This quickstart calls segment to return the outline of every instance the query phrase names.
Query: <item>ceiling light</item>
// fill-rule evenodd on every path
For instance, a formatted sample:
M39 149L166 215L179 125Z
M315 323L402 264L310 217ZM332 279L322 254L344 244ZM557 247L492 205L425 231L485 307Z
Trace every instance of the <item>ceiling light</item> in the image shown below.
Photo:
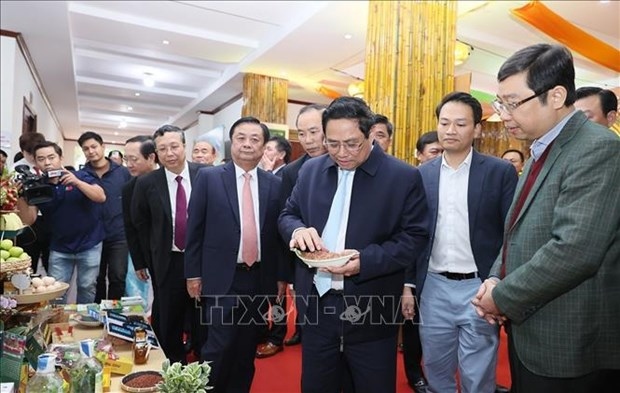
M127 106L127 111L132 111L133 109L133 107L131 106Z
M127 123L124 119L122 120L121 120L118 127L119 129L123 129L127 127Z
M348 33L344 35L344 38L348 40L351 39L352 39L353 36L351 36L353 35Z
M457 40L455 46L455 66L457 66L463 64L469 57L473 48L473 47L467 44Z
M136 92L133 94L137 97L141 95L141 93L137 92Z
M162 43L164 45L168 45L171 43L167 40L163 40Z
M148 87L153 87L155 83L155 82L151 73L144 73L143 82L144 85Z
M119 132L115 131L113 134L116 136L120 135L119 134Z
M347 89L348 94L353 97L362 98L363 98L364 94L364 82L365 81L361 80L360 81L354 82L350 84L349 85Z

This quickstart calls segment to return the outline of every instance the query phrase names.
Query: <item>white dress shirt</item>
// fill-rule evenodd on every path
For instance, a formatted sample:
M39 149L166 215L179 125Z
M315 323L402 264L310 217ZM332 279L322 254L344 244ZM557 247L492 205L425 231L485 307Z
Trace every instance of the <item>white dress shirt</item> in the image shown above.
M186 198L186 202L188 205L191 193L191 184L188 166L186 163L182 172L178 175L164 168L170 200L172 217L172 251L180 252L184 250L177 248L174 241L175 237L175 228L176 206L176 199L178 184L176 180L176 176L182 176L182 182L185 192Z
M436 272L470 273L476 272L477 268L471 247L468 208L468 185L473 151L472 149L463 162L455 169L451 168L443 156L440 170L437 219L433 244L429 264L429 271Z
M261 259L260 225L259 221L260 219L259 208L259 196L257 172L257 168L256 167L248 172L251 176L250 185L252 195L256 228L258 249L258 261L262 260ZM239 219L243 218L243 188L245 180L244 176L245 170L234 164L236 176L236 180L239 212ZM242 257L242 242L244 229L242 224L240 225L241 229L240 236L239 250L237 258L237 263L244 263Z

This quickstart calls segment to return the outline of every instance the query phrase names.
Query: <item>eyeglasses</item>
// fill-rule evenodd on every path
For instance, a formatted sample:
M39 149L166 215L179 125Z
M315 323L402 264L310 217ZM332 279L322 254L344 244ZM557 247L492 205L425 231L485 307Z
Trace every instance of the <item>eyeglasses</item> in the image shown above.
M351 153L356 153L360 151L365 141L359 142L348 141L346 142L324 141L324 145L326 146L328 150L335 152L339 151L342 146L346 152Z
M545 93L551 89L546 89L542 91L524 99L520 101L512 103L504 103L496 99L491 103L496 113L500 116L502 111L509 114L513 114L511 113L520 106L533 99Z
M165 154L169 151L175 152L182 148L184 146L182 145L178 145L174 144L176 145L165 146L161 146L157 148L157 153L160 154Z

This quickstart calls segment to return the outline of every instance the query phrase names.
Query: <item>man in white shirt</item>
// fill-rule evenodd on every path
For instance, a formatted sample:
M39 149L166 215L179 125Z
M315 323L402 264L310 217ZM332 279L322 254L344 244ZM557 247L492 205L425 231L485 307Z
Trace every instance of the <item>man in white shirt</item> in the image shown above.
M496 390L495 375L498 339L497 327L488 324L476 314L470 302L488 273L502 245L504 220L511 202L517 181L517 175L512 165L500 159L480 154L472 148L474 137L480 132L482 112L480 103L468 93L455 92L444 97L436 109L439 140L444 149L443 155L420 167L429 206L429 225L430 241L427 250L418 260L415 268L408 271L403 297L403 315L409 319L413 318L414 304L411 288L415 286L419 300L420 334L424 357L424 364L430 392L453 392L457 390L456 373L460 375L461 391L465 393L491 393Z

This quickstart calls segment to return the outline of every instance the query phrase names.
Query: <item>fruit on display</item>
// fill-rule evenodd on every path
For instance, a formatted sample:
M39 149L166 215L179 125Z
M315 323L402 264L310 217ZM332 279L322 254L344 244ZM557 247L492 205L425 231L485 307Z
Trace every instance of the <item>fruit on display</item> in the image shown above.
M1 215L0 216L0 230L9 231L16 231L22 229L24 225L19 216L15 213L6 213Z
M17 182L14 178L13 174L9 175L5 175L0 178L0 210L7 211L12 211L16 209L17 200L19 195L18 190Z
M62 284L54 278L49 276L39 278L41 277L33 277L31 281L31 289L33 293L41 293L55 291L61 288Z
M20 247L14 245L11 239L3 239L0 243L0 263L9 262L25 261L30 259L30 256Z

